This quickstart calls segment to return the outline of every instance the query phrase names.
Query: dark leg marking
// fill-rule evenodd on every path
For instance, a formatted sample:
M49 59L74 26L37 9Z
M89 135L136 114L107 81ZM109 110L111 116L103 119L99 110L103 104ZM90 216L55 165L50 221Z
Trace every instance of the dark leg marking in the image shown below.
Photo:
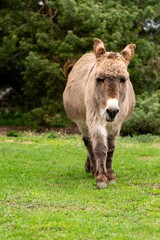
M106 165L106 159L107 147L101 143L98 143L94 149L94 151L97 161L96 175L103 174L107 173L106 172L106 168L105 163Z
M106 163L107 173L107 177L108 181L113 182L114 182L116 178L115 179L114 171L112 167L112 163L113 155L115 147L115 140L116 136L112 135L109 135L107 139L108 145L108 149Z
M96 160L96 175L97 187L100 188L104 188L107 186L107 182L106 171L107 173L106 167L107 149L107 145L104 141L104 137L99 134L97 134L94 139L94 153Z
M91 171L90 166L90 157L88 155L84 166L85 167L85 171L88 173L92 172Z
M88 154L87 159L85 164L85 168L86 172L90 172L94 175L92 176L95 176L96 170L96 163L94 154L91 140L89 140L91 139L87 137L83 137L83 140L86 147L88 151Z

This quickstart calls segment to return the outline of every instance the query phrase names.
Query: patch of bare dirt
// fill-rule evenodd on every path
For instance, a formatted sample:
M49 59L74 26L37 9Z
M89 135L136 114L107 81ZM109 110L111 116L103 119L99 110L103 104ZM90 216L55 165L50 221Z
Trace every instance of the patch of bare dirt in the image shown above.
M29 128L25 127L10 126L3 126L5 127L0 127L0 135L5 135L10 132L13 131L18 132L23 131L21 132L28 131L29 131Z
M79 131L77 127L76 126L72 126L64 128L57 127L53 128L48 128L40 127L36 129L34 129L29 127L19 126L21 127L13 126L3 126L5 127L0 127L0 135L5 135L12 131L19 132L27 132L31 131L29 132L41 133L53 131L60 132L63 134L79 134Z

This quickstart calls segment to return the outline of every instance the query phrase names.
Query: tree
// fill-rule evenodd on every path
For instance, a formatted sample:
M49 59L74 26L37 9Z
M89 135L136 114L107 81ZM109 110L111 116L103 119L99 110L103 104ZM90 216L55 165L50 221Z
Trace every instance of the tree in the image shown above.
M160 36L160 17L159 13L160 3L156 0L137 1L111 0L107 1L103 0L90 0L86 1L82 0L49 0L38 1L3 0L0 4L0 70L1 86L11 86L22 94L27 104L26 111L31 111L36 108L41 109L44 117L45 115L53 117L62 111L62 93L65 86L65 79L62 69L65 62L69 59L78 59L81 55L87 51L92 51L93 39L95 37L102 38L105 43L107 50L120 51L129 43L135 43L137 47L135 56L130 66L130 73L136 94L141 94L144 92L151 94L160 88L160 46L159 42Z

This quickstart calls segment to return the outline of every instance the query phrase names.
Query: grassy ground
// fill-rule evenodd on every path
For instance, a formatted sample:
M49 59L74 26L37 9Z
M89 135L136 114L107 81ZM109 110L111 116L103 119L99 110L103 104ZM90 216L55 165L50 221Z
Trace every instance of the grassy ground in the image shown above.
M62 137L54 133L50 133L38 136L38 135L15 133L11 133L6 136L0 136L0 239L7 240L21 240L40 239L49 240L58 239L75 240L122 239L131 240L129 239L144 240L159 239L160 233L160 213L159 209L160 203L159 199L160 189L159 175L160 145L160 138L152 136L142 136L130 138L118 138L114 159L114 167L117 178L117 183L113 185L109 185L107 189L97 190L95 181L90 175L85 173L83 165L86 155L85 149L79 136L70 136Z

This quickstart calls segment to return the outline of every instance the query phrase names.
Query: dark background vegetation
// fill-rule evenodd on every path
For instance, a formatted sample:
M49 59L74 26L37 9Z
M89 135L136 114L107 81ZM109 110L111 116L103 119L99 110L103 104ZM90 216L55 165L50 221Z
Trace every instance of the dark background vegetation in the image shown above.
M104 42L107 50L120 51L129 43L135 43L137 46L135 55L129 67L130 75L137 97L137 102L136 109L132 117L123 127L122 134L150 133L155 134L160 134L160 23L160 0L154 0L71 0L55 0L50 1L30 0L1 0L0 3L0 110L0 125L22 125L54 127L55 126L65 126L70 123L67 119L63 109L62 99L62 95L66 82L62 69L65 62L69 59L77 59L84 53L88 51L92 51L93 39L95 37L101 38Z

